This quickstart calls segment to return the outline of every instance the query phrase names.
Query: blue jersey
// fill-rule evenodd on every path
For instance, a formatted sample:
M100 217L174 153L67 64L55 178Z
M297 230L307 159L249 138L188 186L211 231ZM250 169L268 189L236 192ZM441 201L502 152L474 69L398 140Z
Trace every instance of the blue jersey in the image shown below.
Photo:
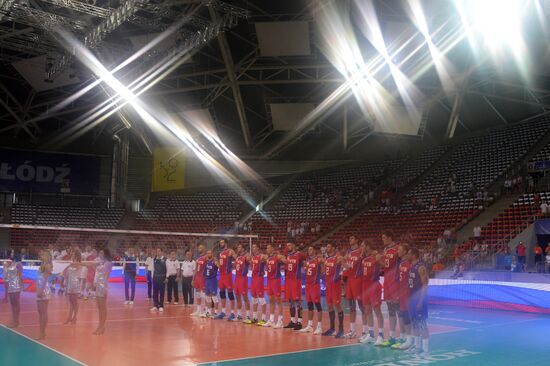
M421 290L423 286L422 280L419 272L419 268L424 266L424 264L420 261L411 267L409 274L409 289L411 293L414 293Z
M208 260L206 263L204 270L204 277L207 279L213 279L217 277L218 272L218 268L216 265L214 260Z

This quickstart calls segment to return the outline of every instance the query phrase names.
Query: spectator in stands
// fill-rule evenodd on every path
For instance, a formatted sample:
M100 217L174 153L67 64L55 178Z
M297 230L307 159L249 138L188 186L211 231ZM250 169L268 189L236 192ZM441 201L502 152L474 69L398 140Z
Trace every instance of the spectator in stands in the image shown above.
M474 238L478 243L481 239L481 236L482 230L480 226L475 226L473 230Z
M125 300L124 304L128 304L132 305L134 302L136 282L136 277L138 269L137 261L138 259L135 253L134 248L129 248L124 258L123 265L124 276L125 292Z
M520 268L519 272L520 271L524 271L525 270L526 256L526 248L522 241L520 241L518 245L516 247L516 254L518 258L518 265Z
M543 250L539 243L537 243L534 248L535 260L535 267L537 272L542 273L544 269L543 254Z
M192 284L193 276L195 275L196 267L196 263L193 259L192 252L188 250L185 254L185 258L181 264L182 286L182 293L183 299L185 306L192 306L194 302L194 296Z
M175 251L172 251L166 261L167 275L167 296L168 304L172 304L172 294L174 298L173 304L177 305L179 301L178 279L181 275L180 268L180 263L177 259Z
M546 256L545 257L545 272L548 273L550 272L550 245L547 245L545 251Z
M455 260L454 270L452 275L451 276L452 279L456 279L459 277L463 277L464 271L464 263L457 257Z
M535 206L536 206L540 205L541 201L541 197L539 193L535 193L533 197L533 201Z
M509 195L512 193L512 180L508 177L507 177L504 182L504 189L506 194Z
M512 260L510 269L512 273L513 272L521 272L523 267L523 266L516 258L516 256L512 256Z
M549 207L547 203L544 201L543 201L540 206L540 212L542 216L543 217L549 216L548 215L549 211Z

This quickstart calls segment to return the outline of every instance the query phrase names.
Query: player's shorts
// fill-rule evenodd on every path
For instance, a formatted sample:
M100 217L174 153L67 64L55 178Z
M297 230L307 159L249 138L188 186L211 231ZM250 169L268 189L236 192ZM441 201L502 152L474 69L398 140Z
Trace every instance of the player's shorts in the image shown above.
M408 311L408 307L409 293L408 289L400 289L399 296L399 303L400 307L399 308L400 312L407 311Z
M394 302L398 303L399 301L399 284L397 281L384 278L384 301Z
M226 290L224 289L230 290L234 289L233 288L232 274L220 274L220 276L218 286L220 290Z
M218 283L217 278L206 278L205 281L205 294L208 296L216 296L218 291Z
M193 288L194 288L199 291L205 291L205 280L204 276L196 274L193 280Z
M320 284L307 284L306 282L305 290L305 294L306 302L316 303L320 303L321 301L321 291Z
M342 297L342 286L340 281L336 281L338 282L331 282L326 284L326 301L328 305L340 305Z
M361 299L362 287L362 278L349 277L346 284L346 299L351 300L357 300Z
M252 277L250 291L252 297L257 298L263 298L264 296L264 277Z
M285 300L288 301L301 301L302 297L301 296L301 288L302 290L301 277L300 279L292 278L285 278Z
M268 282L267 283L268 287L267 292L268 296L280 297L281 295L281 279L279 278L268 278Z
M379 281L363 281L362 288L362 300L364 305L368 304L373 308L377 308L381 306L382 294L382 287Z
M235 295L240 296L248 296L248 277L246 276L236 276L234 286L234 291Z
M411 293L409 297L409 304L408 309L409 315L411 322L427 320L428 316L428 311L427 296L425 296L420 306L420 309L417 308L418 304L421 294L420 290L414 293Z

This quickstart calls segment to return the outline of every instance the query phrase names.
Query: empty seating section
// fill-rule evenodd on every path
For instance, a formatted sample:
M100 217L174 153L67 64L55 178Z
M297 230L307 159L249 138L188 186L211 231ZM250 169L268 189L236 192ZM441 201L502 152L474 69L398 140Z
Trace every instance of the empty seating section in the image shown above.
M550 192L539 193L541 200L540 202L535 202L535 193L528 193L524 194L503 212L496 217L488 224L482 228L482 238L485 243L491 245L499 245L503 243L507 244L511 239L520 233L530 225L536 218L541 216L541 211L540 206L541 202L550 202Z
M82 228L116 228L124 213L124 209L88 208L45 206L16 205L11 208L11 223L45 226L77 227Z
M378 185L384 177L393 172L404 163L401 159L383 162L366 163L317 172L296 180L283 192L274 206L270 208L263 214L255 214L251 219L253 233L264 239L264 243L273 239L274 243L281 244L285 242L290 235L289 228L294 229L299 228L302 223L308 223L303 234L295 236L300 243L314 240L344 220L350 212L359 207L364 200L363 196ZM311 228L315 228L319 227L319 231L312 232Z
M453 229L469 220L477 211L473 197L469 194L474 183L476 190L484 190L504 174L509 167L523 157L526 153L547 131L550 125L548 118L516 125L511 128L493 131L486 135L467 138L450 153L449 157L437 165L435 169L408 193L398 212L394 213L374 209L370 210L343 227L328 238L331 240L342 241L352 234L357 234L362 237L372 239L379 244L379 238L382 231L387 228L393 229L398 235L405 234L411 235L417 244L430 244L446 229ZM454 192L449 191L449 177L456 179ZM520 208L513 212L517 214L531 212L529 208ZM430 208L433 197L438 197L438 205ZM420 207L413 203L413 196L416 203L420 200L426 205ZM500 228L501 232L511 229L510 225Z
M550 144L547 144L539 151L533 157L530 161L533 162L546 161L550 161Z
M189 194L163 195L159 197L153 208L145 209L137 215L133 229L148 230L156 230L180 232L189 232L208 233L215 229L221 230L231 228L240 216L243 203L242 195L228 189L211 192L201 192Z

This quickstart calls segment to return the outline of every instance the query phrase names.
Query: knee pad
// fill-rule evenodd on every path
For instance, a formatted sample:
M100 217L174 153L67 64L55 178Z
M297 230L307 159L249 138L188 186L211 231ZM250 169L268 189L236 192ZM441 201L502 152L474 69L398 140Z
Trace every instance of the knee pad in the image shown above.
M266 305L266 301L265 298L261 297L263 298L259 298L258 301L259 305L264 306L262 305Z
M219 295L222 300L225 300L226 298L226 290L224 289L220 289L219 291Z
M232 291L228 291L228 296L229 300L233 301L234 299L235 301L234 292Z
M322 312L322 307L321 303L315 303L316 310L319 312Z
M219 302L218 297L216 296L212 296L211 298L213 303L216 304Z
M309 311L313 311L314 310L314 306L313 302L308 302L307 305L308 305L308 309Z
M251 300L251 303L254 305L258 303L258 299L253 297Z

